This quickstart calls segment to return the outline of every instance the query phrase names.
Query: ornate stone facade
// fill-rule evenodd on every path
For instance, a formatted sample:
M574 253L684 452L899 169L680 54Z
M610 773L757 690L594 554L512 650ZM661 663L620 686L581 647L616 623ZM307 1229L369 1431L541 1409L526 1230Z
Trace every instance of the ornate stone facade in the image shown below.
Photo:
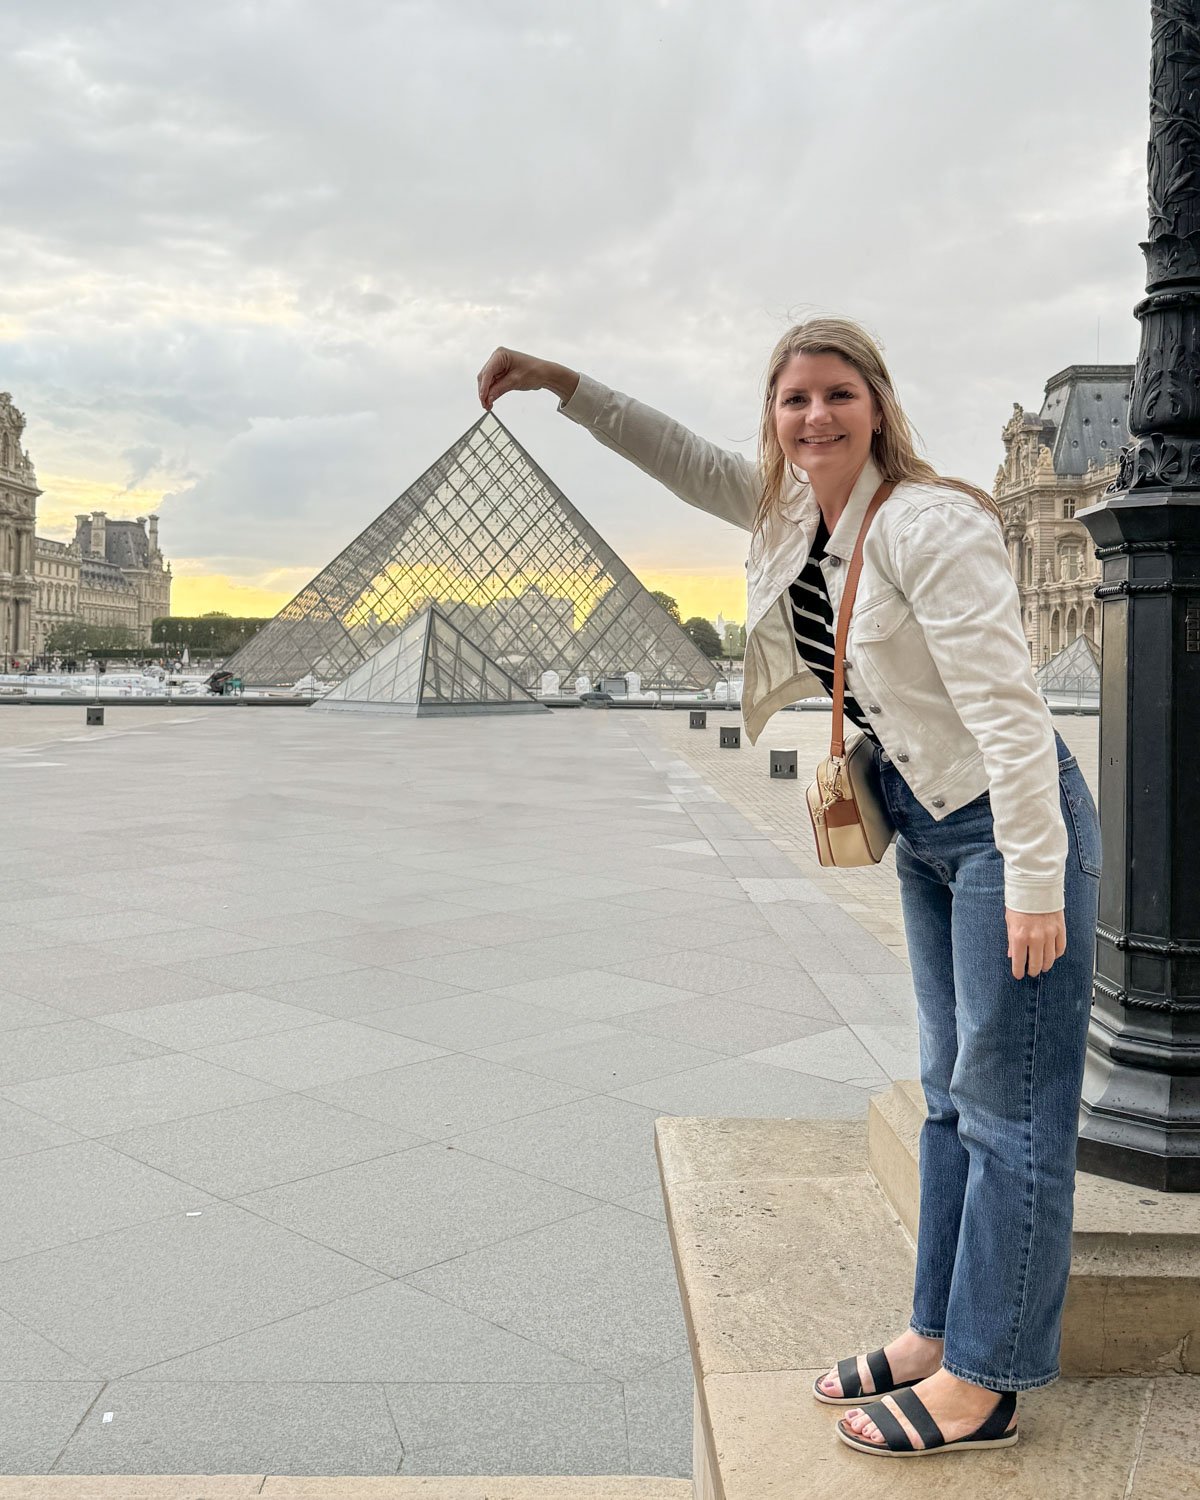
M56 627L68 624L80 617L80 555L75 545L37 537L34 552L35 592L33 653L41 656L47 649L48 636Z
M132 629L140 643L150 644L153 619L170 614L171 572L159 549L157 514L130 521L110 520L105 512L98 511L76 517L76 535L73 544L81 560L80 587L80 612L84 623Z
M33 466L21 443L25 425L24 415L13 405L10 393L0 391L0 665L9 669L17 661L23 666L31 653L33 640L34 550L36 500L39 493Z
M1003 432L1005 459L998 469L993 493L1002 513L1011 566L1019 588L1025 633L1033 665L1040 666L1082 634L1099 646L1099 609L1093 594L1101 575L1087 531L1074 519L1075 513L1095 503L1117 474L1121 448L1129 441L1128 406L1132 365L1072 365L1048 380L1041 410L1035 415L1016 404Z
M74 622L127 629L138 643L150 644L153 619L170 614L171 571L158 546L158 516L139 517L134 521L110 520L102 510L76 517L76 536L69 544L35 536L37 487L32 463L20 444L26 421L6 393L0 393L0 665L26 664L31 657L45 653L54 627Z

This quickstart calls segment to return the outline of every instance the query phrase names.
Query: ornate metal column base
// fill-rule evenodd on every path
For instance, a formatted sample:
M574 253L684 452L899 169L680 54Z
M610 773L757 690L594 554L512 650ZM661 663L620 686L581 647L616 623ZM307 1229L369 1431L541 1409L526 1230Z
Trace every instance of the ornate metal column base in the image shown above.
M1134 310L1143 327L1129 410L1133 444L1122 453L1121 474L1110 495L1078 517L1092 534L1105 569L1100 589L1102 634L1100 805L1104 852L1093 1012L1086 1067L1078 1160L1084 1170L1169 1191L1200 1192L1200 172L1200 0L1151 0L1152 39L1146 299Z
M1104 850L1095 984L1078 1154L1079 1169L1165 1191L1200 1191L1200 495L1146 487L1114 495L1083 514L1105 568L1102 586L1103 662L1101 694L1100 805Z

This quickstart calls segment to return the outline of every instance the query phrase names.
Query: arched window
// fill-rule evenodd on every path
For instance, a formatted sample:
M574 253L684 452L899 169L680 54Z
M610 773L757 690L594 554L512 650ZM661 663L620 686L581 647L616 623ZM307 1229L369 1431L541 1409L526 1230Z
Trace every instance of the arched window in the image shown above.
M1096 613L1095 608L1090 606L1087 610L1084 617L1084 628L1083 632L1092 643L1098 645L1096 630Z
M1052 612L1050 627L1050 650L1051 656L1056 655L1061 647L1061 624L1060 613L1057 609Z
M1066 632L1064 640L1064 644L1069 644L1078 636L1078 618L1076 609L1073 606L1068 612L1066 624Z

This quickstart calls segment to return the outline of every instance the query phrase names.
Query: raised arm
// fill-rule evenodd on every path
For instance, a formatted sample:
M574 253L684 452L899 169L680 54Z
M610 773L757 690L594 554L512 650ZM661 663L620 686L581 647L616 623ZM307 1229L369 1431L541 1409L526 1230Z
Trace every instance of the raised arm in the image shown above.
M663 414L566 367L501 347L489 359L479 374L479 397L488 411L498 397L508 391L551 390L558 396L562 413L586 428L598 441L624 457L689 504L747 530L751 528L759 496L757 465L742 455L706 441Z

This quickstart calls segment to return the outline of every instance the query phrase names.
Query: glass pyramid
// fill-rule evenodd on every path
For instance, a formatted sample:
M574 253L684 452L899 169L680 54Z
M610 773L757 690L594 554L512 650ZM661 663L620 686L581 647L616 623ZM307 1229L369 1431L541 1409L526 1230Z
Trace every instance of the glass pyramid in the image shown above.
M564 684L637 672L644 689L710 689L721 675L499 421L490 412L471 428L226 664L247 684L288 684L309 673L327 681L341 682L431 604L524 688L535 691L544 672L555 671Z
M432 605L314 705L312 709L407 713L418 716L496 712L549 711L450 623L440 610Z
M1097 649L1086 635L1079 636L1035 672L1038 685L1044 694L1061 693L1098 694L1100 689L1100 659Z

